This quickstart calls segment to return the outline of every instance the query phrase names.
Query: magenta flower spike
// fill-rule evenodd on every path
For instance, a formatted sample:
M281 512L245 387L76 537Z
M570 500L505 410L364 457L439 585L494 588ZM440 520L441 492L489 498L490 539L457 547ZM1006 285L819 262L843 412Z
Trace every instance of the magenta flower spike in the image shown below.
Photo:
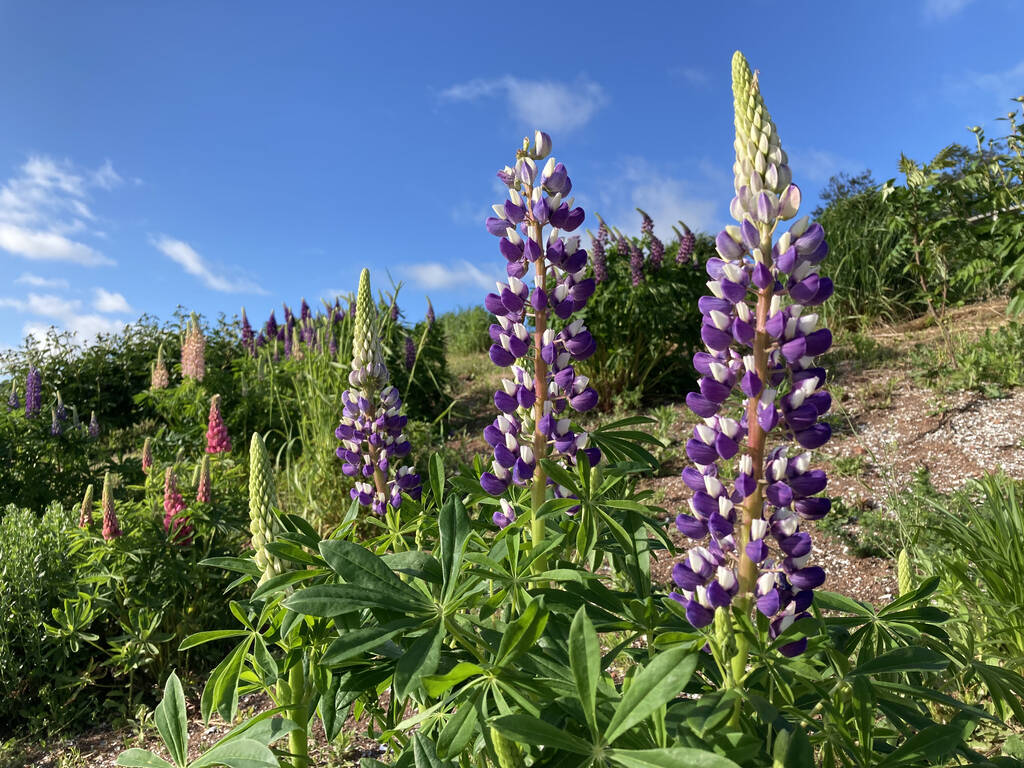
M772 638L807 614L815 589L825 581L824 569L810 564L811 537L800 529L801 520L822 518L830 509L830 499L820 495L828 482L824 471L812 468L810 451L827 442L832 430L823 419L831 404L824 371L814 360L829 349L832 338L812 309L832 295L832 281L818 274L818 266L829 252L821 226L803 217L773 241L783 221L795 217L800 198L775 129L746 61L738 51L733 60L737 159L734 167L736 194L730 210L739 224L726 227L716 238L717 257L707 261L710 294L698 302L703 318L701 336L707 349L694 354L694 366L700 375L698 390L687 395L687 405L701 419L685 448L693 466L683 470L683 480L693 493L688 510L675 519L679 531L698 542L672 572L678 591L671 596L684 605L687 619L697 628L711 624L715 611L737 602L748 610L752 605L769 619ZM738 388L745 399L739 412L728 411L727 399ZM783 645L781 653L795 656L806 648L806 639ZM734 463L733 482L720 479L720 462ZM745 650L735 656L736 671L742 674Z
M491 468L480 476L481 487L491 495L500 495L512 484L523 486L532 480L535 509L543 502L548 480L538 460L551 456L573 464L582 450L592 466L601 460L600 450L588 445L588 434L573 428L572 414L589 410L597 404L597 394L585 376L577 375L573 364L592 355L597 344L580 319L569 320L592 296L597 281L587 275L588 255L573 232L584 223L584 209L573 206L572 183L563 164L550 157L541 169L537 164L550 154L551 140L539 130L532 145L526 138L513 166L507 166L497 175L508 188L508 200L493 206L495 215L484 223L489 232L499 238L499 250L505 260L508 282L498 282L496 291L485 296L485 306L498 320L490 328L490 360L509 371L493 398L499 414L483 433L494 454ZM534 542L543 537L543 522L535 520ZM549 326L549 319L559 318L560 331ZM526 282L532 271L532 286Z
M209 455L204 455L202 460L196 496L197 501L204 503L210 503L212 500L212 484Z
M105 475L102 494L102 535L105 540L109 541L122 535L123 533L119 526L118 520L115 510L111 476L108 471Z
M220 397L218 393L211 398L206 436L207 440L206 453L211 454L231 452L231 439L221 413Z
M194 530L186 514L186 505L182 496L177 487L177 478L173 467L168 467L165 472L165 480L163 504L165 512L163 524L165 529L173 543L184 546L192 543Z

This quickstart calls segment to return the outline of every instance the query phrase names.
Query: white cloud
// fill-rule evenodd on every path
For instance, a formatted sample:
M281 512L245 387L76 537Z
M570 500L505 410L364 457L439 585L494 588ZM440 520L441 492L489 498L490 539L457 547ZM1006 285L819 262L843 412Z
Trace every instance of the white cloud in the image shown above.
M94 226L98 218L89 206L89 190L95 188L109 189L121 182L109 159L96 171L80 171L68 161L59 162L49 157L35 155L29 157L16 173L0 185L0 248L14 255L33 260L65 261L87 266L110 265L113 261L83 241L82 237L99 235Z
M957 14L974 0L924 0L923 7L923 11L926 18L940 20L945 19Z
M671 226L680 220L693 230L710 231L716 227L721 199L728 199L732 184L731 176L709 172L707 164L702 164L703 177L693 180L676 177L665 173L644 158L630 157L623 160L617 183L606 185L607 191L601 194L598 206L591 204L587 211L600 212L609 225L617 227L627 232L639 232L641 217L635 208L642 208L652 217L658 237L667 242L675 238ZM593 227L597 226L595 215Z
M229 276L213 269L188 243L164 236L151 240L154 246L165 255L177 263L189 274L199 278L209 289L229 293L243 293L266 294L265 290L251 280L242 276Z
M93 309L102 313L132 313L133 311L127 300L121 293L113 292L109 292L102 288L98 287L94 292Z
M710 84L711 79L709 74L706 70L696 67L678 67L671 70L671 73L684 79L691 85L700 87L704 87Z
M91 339L100 333L112 333L120 330L126 325L123 320L92 313L81 313L81 302L53 294L43 294L29 293L25 299L0 297L0 308L9 308L21 313L42 318L46 321L32 320L25 323L22 330L25 336L33 335L37 342L42 341L50 328L58 326L75 334L80 342L84 342Z
M86 244L68 238L56 232L34 230L8 223L0 223L0 248L12 254L32 260L47 261L64 261L87 266L110 265L115 263Z
M526 80L511 76L490 79L476 79L449 87L441 93L441 100L454 102L474 101L495 96L504 96L508 108L518 123L529 129L539 129L551 132L563 132L584 126L608 100L603 88L597 83L581 77L575 83L565 83L546 80Z
M400 268L404 273L408 274L411 280L420 287L427 290L454 289L464 286L470 286L493 290L496 281L503 276L497 273L491 274L486 273L466 260L462 260L457 264L442 264L438 262L427 262L405 265Z
M71 286L67 280L60 278L46 278L29 273L24 273L13 281L17 284L23 284L39 288L60 288L67 289Z

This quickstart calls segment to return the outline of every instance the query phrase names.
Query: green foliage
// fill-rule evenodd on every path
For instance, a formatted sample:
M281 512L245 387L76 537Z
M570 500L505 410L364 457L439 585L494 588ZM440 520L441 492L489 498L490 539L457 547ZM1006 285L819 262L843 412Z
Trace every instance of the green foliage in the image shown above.
M652 268L648 255L645 259L642 281L635 287L632 283L629 252L622 252L614 237L606 247L607 279L600 283L585 308L573 316L581 318L597 342L597 349L592 357L576 366L578 372L587 375L600 396L600 407L610 409L621 394L632 393L634 402L647 402L658 399L680 400L694 383L691 353L702 347L699 334L697 299L706 292L707 277L703 265L715 252L711 238L700 234L689 261L678 265L675 260L678 242L667 245L661 269ZM651 239L646 236L633 240L636 245L649 253Z
M978 338L963 334L951 335L950 343L957 366L949 366L945 350L932 345L922 345L912 349L911 358L916 377L922 384L943 391L977 390L989 397L1001 397L1007 390L1024 385L1024 323L1013 321L994 330L988 329Z
M442 329L447 352L452 355L462 355L486 352L491 343L488 334L488 329L491 323L495 322L494 317L483 306L478 305L458 309L445 313L438 318L438 323Z

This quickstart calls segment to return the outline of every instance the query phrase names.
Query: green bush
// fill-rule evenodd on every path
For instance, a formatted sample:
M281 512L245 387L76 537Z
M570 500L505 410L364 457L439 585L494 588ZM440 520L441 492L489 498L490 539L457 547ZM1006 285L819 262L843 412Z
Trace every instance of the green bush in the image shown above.
M448 353L454 355L463 355L487 352L490 342L487 329L496 319L482 306L470 306L445 313L437 319L443 330L445 346Z

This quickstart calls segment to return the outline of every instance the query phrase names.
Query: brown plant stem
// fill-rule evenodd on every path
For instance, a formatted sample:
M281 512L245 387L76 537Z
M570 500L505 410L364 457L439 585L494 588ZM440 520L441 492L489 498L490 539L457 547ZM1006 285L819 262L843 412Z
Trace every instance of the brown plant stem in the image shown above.
M547 326L547 309L535 310L534 383L536 399L534 406L534 417L535 427L533 441L535 467L531 492L531 540L533 548L540 546L545 537L545 524L538 514L546 498L547 476L540 461L547 456L547 437L540 430L540 421L544 414L544 406L547 399L547 365L542 356L543 339ZM546 293L546 279L545 258L541 244L542 253L535 264L535 285L540 291ZM541 225L533 221L530 225L530 235L539 245L541 241ZM546 571L546 558L541 557L534 562L534 573Z

